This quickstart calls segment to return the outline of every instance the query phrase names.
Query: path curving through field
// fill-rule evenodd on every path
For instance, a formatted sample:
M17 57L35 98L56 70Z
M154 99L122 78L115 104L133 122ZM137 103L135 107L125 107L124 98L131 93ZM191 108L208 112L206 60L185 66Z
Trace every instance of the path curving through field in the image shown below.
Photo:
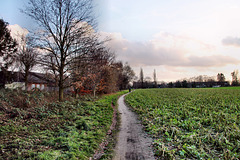
M142 127L141 124L137 118L137 115L133 112L125 105L124 100L125 94L118 99L118 108L120 113L121 121L120 130L118 135L117 144L115 150L115 155L114 160L155 160L154 155L151 147L152 139L148 137L146 133L144 132Z

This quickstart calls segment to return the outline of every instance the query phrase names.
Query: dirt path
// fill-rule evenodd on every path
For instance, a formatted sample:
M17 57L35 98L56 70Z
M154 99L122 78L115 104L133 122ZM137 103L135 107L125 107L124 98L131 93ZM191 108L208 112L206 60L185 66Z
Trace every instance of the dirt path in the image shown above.
M118 141L115 150L116 156L112 159L117 160L154 160L154 155L151 148L152 139L147 136L142 129L142 127L140 123L137 119L137 115L131 111L129 109L125 104L124 101L124 96L121 96L118 101L119 106L118 106L121 118L121 122L120 131L118 137Z

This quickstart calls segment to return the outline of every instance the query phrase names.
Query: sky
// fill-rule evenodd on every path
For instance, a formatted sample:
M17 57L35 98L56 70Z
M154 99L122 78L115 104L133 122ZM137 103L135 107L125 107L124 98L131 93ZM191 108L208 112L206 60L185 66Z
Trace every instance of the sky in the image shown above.
M164 81L168 82L200 75L216 76L218 73L222 73L226 76L227 80L231 80L231 72L240 68L240 1L238 0L95 0L95 10L98 21L97 31L102 35L111 37L112 40L108 44L115 53L118 60L129 63L138 77L141 67L145 77L153 77L154 68L156 70L158 81ZM12 30L16 30L20 27L30 30L34 27L34 22L18 10L27 4L27 0L0 0L0 17L14 26Z

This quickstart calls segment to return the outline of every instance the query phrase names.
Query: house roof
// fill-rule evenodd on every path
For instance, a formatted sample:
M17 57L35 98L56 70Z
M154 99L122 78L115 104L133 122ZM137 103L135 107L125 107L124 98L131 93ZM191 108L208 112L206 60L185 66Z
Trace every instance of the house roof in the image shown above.
M24 73L20 72L18 72L4 71L6 72L0 71L0 83L2 84L14 82L25 82L24 77ZM46 84L53 84L54 82L54 81L47 77L46 74L33 72L29 72L28 81L29 83Z

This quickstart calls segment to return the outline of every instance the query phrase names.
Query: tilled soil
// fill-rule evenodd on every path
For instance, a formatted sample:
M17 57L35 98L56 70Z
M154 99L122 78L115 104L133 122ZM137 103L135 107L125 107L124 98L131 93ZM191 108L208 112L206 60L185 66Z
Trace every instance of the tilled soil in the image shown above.
M133 112L125 105L124 100L124 95L119 98L118 102L119 106L118 107L120 114L121 118L121 122L120 131L118 137L118 141L115 150L115 154L114 160L155 160L154 155L152 151L151 145L152 143L152 139L148 137L146 133L143 130L143 128L140 122L137 118L137 115Z

